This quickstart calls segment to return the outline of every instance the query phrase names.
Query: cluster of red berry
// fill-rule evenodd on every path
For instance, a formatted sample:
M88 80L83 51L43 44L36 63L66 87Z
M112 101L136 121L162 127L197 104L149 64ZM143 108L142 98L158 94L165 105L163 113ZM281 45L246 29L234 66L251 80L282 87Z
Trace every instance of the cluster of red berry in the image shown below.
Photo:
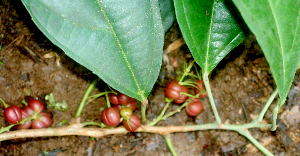
M194 98L186 107L186 113L190 116L196 116L201 113L203 109L203 105L200 100L199 98L202 98L207 97L207 93L204 86L203 80L198 80L196 83L196 88L195 86L194 90L198 98ZM188 97L186 94L190 93L189 92L188 88L179 84L179 81L174 80L167 84L165 91L165 94L168 98L173 100L176 103L180 104L185 102Z
M11 124L16 124L26 118L29 120L25 122L25 123L17 125L16 125L17 129L29 129L30 127L34 129L46 128L50 126L52 122L51 123L51 118L49 114L42 112L44 108L44 106L41 101L34 99L32 99L28 101L28 106L24 106L21 110L18 106L15 105L5 108L4 112L4 116L7 122Z
M141 120L137 115L133 114L133 112L136 108L136 100L124 94L120 93L117 94L119 95L114 94L110 93L112 94L109 94L109 99L113 106L108 108L104 109L101 114L101 118L102 120L107 126L114 127L119 125L121 117L123 118L123 119L122 123L127 130L131 132L135 131L141 124Z

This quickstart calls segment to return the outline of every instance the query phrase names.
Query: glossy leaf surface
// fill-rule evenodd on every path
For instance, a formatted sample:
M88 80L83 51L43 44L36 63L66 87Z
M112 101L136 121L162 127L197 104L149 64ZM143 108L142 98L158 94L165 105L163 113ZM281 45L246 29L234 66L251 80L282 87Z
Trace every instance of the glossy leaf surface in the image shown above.
M242 16L249 27L256 37L258 42L262 49L269 64L278 89L281 100L281 105L283 104L286 98L290 88L300 61L300 32L299 28L300 2L299 0L289 0L285 1L281 0L269 0L265 1L255 0L233 0L235 4L238 8Z
M160 11L157 0L139 0L132 2L120 0L90 0L86 1L80 0L22 0L23 4L29 12L34 22L38 27L52 42L58 46L70 57L79 63L92 71L112 87L121 92L142 101L146 99L150 92L158 76L161 67L164 35L160 13Z
M217 65L231 50L242 42L244 38L244 34L224 3L223 1L211 0L205 1L183 0L174 0L176 17L185 40L194 58L199 65L202 69L202 73L210 73Z

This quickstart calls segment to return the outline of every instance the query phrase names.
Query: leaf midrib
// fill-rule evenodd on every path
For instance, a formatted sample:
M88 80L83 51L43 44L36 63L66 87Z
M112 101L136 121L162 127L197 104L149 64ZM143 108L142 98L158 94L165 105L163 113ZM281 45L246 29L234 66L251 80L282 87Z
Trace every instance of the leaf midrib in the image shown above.
M138 93L140 94L142 92L138 83L136 77L130 64L127 57L121 44L119 38L118 38L116 33L107 15L106 14L105 10L102 6L99 1L97 1L98 5L99 6L102 13L105 19L109 26L114 37L121 52L126 64L129 69L134 80L136 87L137 85ZM142 96L141 94L140 96Z
M209 56L209 50L211 41L211 37L212 33L211 34L213 25L213 20L215 12L215 9L216 1L214 1L212 9L210 24L209 28L207 44L206 54L205 61L205 67L204 72L208 74L209 73L208 68L209 62L208 64Z
M225 46L221 49L218 51L222 51L228 47L231 46L232 43L244 33L242 31L238 33L235 37L236 38L234 38L229 42L227 46ZM213 66L213 63L215 62L211 62L210 61L209 66ZM217 55L218 56L220 53Z

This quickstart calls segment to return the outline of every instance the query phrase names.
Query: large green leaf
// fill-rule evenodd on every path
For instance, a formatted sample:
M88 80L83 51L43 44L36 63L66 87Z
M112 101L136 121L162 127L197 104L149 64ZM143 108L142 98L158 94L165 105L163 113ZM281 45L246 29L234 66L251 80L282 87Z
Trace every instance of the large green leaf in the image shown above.
M165 32L167 32L170 27L171 27L175 20L175 11L174 7L173 0L158 0L159 2L160 7L161 11L161 14L162 22Z
M176 16L181 30L184 38L194 58L199 65L202 69L202 73L210 73L225 56L235 47L240 44L244 38L244 34L229 11L225 5L223 1L211 0L204 1L186 0L174 0Z
M121 92L137 99L141 101L146 99L150 92L158 76L161 67L164 35L160 13L160 11L157 0L138 0L134 1L114 0L22 0L23 3L37 26L52 42L60 47L65 53L76 61L92 71L111 86Z
M281 105L283 104L286 98L292 82L300 60L300 33L299 26L300 4L300 0L263 0L265 1L257 0L233 0L235 4L238 8L245 21L251 30L255 35L262 49L269 64L278 89L281 100L282 100Z

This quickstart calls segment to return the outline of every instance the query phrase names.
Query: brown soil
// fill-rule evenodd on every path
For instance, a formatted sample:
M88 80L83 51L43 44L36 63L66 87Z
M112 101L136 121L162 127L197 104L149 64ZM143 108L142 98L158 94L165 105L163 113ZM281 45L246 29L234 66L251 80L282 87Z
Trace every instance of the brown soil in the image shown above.
M1 43L0 62L4 62L0 67L0 97L9 104L16 104L21 106L21 100L30 92L31 96L37 97L47 104L44 100L45 95L52 93L57 101L65 100L70 108L64 112L47 108L46 111L52 114L53 127L59 127L62 120L72 121L79 103L89 84L96 76L86 69L78 64L68 57L58 48L50 43L33 24L27 12L20 2L11 2L3 0L0 7L0 39ZM267 100L273 91L275 87L269 67L253 35L249 35L245 41L231 52L217 67L211 75L212 90L219 113L223 122L235 124L239 124L253 121L250 116L258 115ZM52 156L77 155L129 155L162 156L171 154L163 138L159 134L137 133L131 133L124 135L116 135L100 138L94 138L79 136L73 136L38 138L18 139L1 142L0 155L43 155L47 154ZM235 132L214 130L191 132L171 134L174 147L178 155L253 155L250 150L252 145L249 141ZM292 126L286 122L284 115L285 110L289 110L294 106L300 105L299 86L300 76L297 72L286 104L279 115L277 131L273 132L256 129L251 130L252 135L261 142L267 141L266 148L276 155L299 155L300 147L300 138L299 125ZM187 47L184 46L168 54L164 63L158 80L149 98L150 103L147 114L149 120L157 117L164 106L164 88L166 83L176 78L176 71L182 70L184 60L192 61L191 55ZM207 123L213 122L214 118L208 99L204 97L202 101L204 105L204 111L196 117L188 117L184 110L169 118L165 121L159 122L158 125L185 125ZM105 98L100 98L85 106L81 119L83 121L90 121L101 122L99 108L106 106ZM181 36L176 22L166 35L165 42L165 48ZM92 95L104 90L105 83L100 82ZM0 127L8 126L1 110L0 115ZM42 57L49 52L56 52L59 57L46 58ZM270 123L271 119L271 108L265 116L265 120ZM173 104L168 111L174 110L178 105ZM263 155L258 152L254 155ZM2 110L5 106L1 105Z

